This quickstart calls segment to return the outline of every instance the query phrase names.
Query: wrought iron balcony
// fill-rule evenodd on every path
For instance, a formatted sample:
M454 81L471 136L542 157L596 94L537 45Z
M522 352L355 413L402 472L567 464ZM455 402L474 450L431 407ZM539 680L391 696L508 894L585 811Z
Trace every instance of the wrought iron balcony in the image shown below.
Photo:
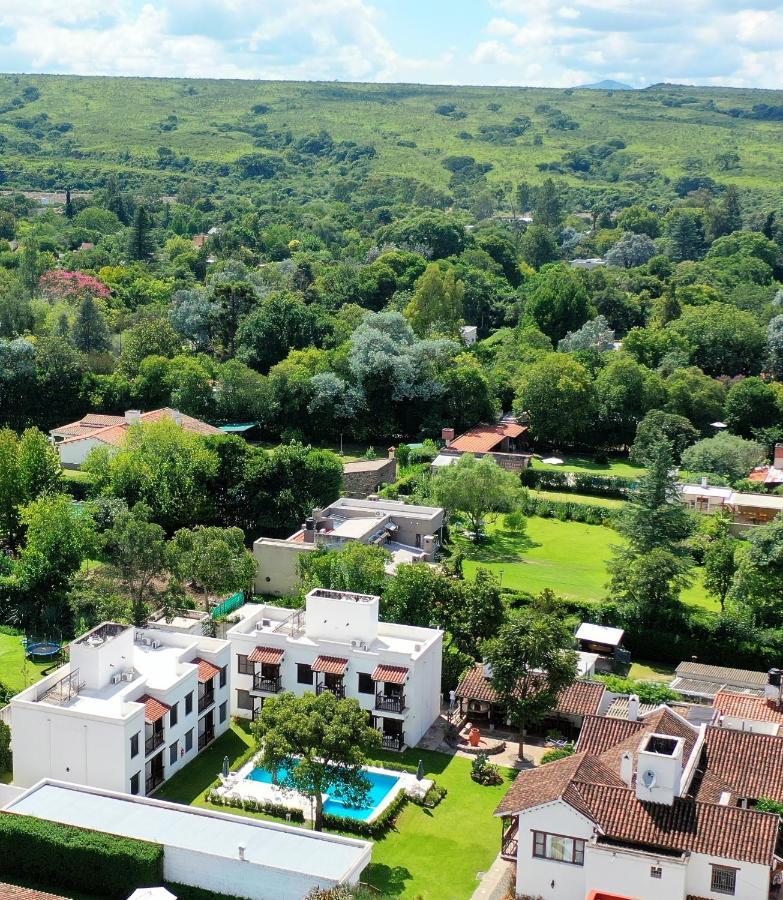
M282 681L281 676L271 677L266 677L259 674L254 675L253 689L256 691L276 694L282 690Z
M164 775L162 772L156 773L149 776L145 779L145 793L148 795L164 782Z
M145 738L145 755L150 755L154 750L163 745L165 737L163 730L154 732L150 737Z
M402 713L406 706L404 694L396 695L386 695L380 692L376 694L375 709L381 711L397 713Z
M209 730L199 735L198 740L198 750L201 751L209 744L214 740L215 736L214 730Z
M345 687L341 680L339 683L331 685L320 683L316 686L316 694L319 695L327 691L332 693L339 699L345 699Z
M382 748L388 750L395 750L402 751L404 744L404 736L402 732L398 734L382 734Z
M200 713L205 711L210 706L214 704L215 698L214 691L206 692L198 698L198 712Z

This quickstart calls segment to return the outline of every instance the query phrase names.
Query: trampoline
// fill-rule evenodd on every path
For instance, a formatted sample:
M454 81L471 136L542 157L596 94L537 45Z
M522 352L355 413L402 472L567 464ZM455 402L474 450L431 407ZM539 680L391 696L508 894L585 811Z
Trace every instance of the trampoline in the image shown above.
M27 656L32 659L44 660L53 659L61 654L61 644L53 641L36 641L27 643L25 650Z

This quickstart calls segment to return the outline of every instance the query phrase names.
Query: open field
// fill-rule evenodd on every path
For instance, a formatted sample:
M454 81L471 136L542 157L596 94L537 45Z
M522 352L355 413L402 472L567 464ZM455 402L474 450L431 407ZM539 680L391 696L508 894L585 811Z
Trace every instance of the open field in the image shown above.
M433 811L409 803L399 816L396 826L374 845L372 863L363 878L385 895L426 900L468 900L477 885L476 874L489 868L499 849L499 824L491 814L508 788L512 771L503 770L507 780L498 787L480 787L470 779L471 760L430 751L413 749L402 754L379 753L377 763L391 762L417 766L422 759L427 777L432 777L449 791L446 797ZM230 730L161 788L155 795L158 799L205 807L204 793L216 779L226 754L232 763L252 745L253 739L245 727L233 723ZM231 813L257 818L270 817L232 809Z
M464 573L470 578L479 566L491 569L501 577L503 587L535 593L547 588L564 597L585 601L598 601L606 595L606 562L611 556L611 548L623 539L609 527L534 517L526 519L526 529L523 534L506 529L502 516L488 528L488 540L478 546L457 534L456 540L465 553ZM701 571L696 568L694 584L682 594L685 603L717 611L719 605L705 594L701 581Z

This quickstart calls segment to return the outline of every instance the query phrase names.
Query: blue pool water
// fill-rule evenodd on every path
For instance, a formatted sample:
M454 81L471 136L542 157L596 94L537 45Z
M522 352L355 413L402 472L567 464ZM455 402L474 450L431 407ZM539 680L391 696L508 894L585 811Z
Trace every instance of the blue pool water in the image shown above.
M340 798L339 791L329 792L328 798L324 804L324 812L330 814L363 821L368 820L376 811L379 806L398 785L399 779L394 776L365 770L364 774L371 786L366 798L365 805L359 807L346 805ZM258 766L248 775L247 779L268 784L274 784L275 780L272 773ZM278 771L278 783L283 782L288 773L284 768Z

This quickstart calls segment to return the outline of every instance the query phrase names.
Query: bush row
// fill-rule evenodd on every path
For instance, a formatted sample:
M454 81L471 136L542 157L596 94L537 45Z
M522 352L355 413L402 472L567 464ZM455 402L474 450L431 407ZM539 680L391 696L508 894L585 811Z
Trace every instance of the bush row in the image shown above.
M416 805L430 809L434 808L447 796L447 789L433 781L432 785L423 797L415 796L409 797L409 800Z
M631 478L565 471L557 471L528 468L521 473L521 479L524 486L542 490L573 492L594 496L611 497L626 499L636 482Z
M323 813L323 826L332 830L345 832L368 838L377 839L381 837L391 828L400 812L409 799L404 791L400 791L397 796L376 819L371 822L364 821Z
M163 881L163 847L157 844L97 832L10 813L0 813L0 873L52 884L101 896L127 898L137 887L160 885Z
M585 504L572 501L561 501L538 498L526 492L520 505L521 512L528 516L538 516L544 518L556 518L561 521L572 521L595 525L602 525L610 522L615 511L609 508L591 504Z
M304 814L301 809L280 804L265 802L250 798L243 798L236 796L222 796L215 790L210 789L205 794L205 800L212 804L237 809L242 809L246 811L266 814L276 818L285 819L290 815L290 821L300 824L304 822Z

